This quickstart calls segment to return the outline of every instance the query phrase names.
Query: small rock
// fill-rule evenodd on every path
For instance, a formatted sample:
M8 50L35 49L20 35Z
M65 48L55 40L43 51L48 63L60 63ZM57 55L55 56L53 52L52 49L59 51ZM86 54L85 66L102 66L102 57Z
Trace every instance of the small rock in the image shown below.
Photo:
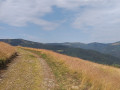
M80 88L77 86L72 86L72 89L78 90Z

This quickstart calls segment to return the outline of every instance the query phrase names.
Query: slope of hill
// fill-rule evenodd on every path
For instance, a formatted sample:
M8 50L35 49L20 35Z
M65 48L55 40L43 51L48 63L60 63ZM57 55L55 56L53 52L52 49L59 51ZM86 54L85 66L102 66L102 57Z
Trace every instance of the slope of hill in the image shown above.
M13 62L8 65L7 69L4 70L4 72L0 73L0 90L27 90L31 89L40 90L49 90L47 89L54 90L120 90L120 83L119 85L120 79L120 69L118 68L113 67L105 65L95 63L82 59L64 55L48 50L43 49L39 49L23 47L15 47L18 49L16 50L19 54L18 55ZM4 47L6 45L7 47L7 44L4 43ZM13 48L12 45L11 48Z
M4 70L0 70L0 90L45 90L44 86L42 85L43 77L43 72L44 72L38 57L37 57L31 53L24 50L18 48L16 51L19 53L19 57L18 55L12 62L8 64L6 69Z
M111 43L111 45L120 45L120 40L119 42Z
M16 46L20 45L18 46L30 47L34 48L47 49L52 50L59 53L65 54L71 56L77 57L87 60L102 64L107 64L111 65L116 64L120 64L120 59L116 57L109 55L103 54L96 51L90 50L86 50L79 48L75 48L67 46L61 45L55 45L45 44L34 42L21 39L1 39L0 41L2 41L8 43L12 45Z
M66 42L68 43L48 43L48 45L62 45L76 48L81 48L90 50L94 50L102 53L107 54L120 58L120 54L119 56L120 50L120 42L110 43L106 44L102 43L96 43L98 42L86 44L82 43L77 42L79 43L72 43Z
M0 42L0 66L4 66L7 62L9 58L10 59L15 53L16 52L14 47L6 43L2 42Z
M45 59L47 63L48 63L51 68L53 72L56 77L58 86L58 90L120 90L120 69L108 66L98 64L81 59L68 56L56 53L52 51L41 49L27 48L23 48L22 46L22 48L31 52L37 54L44 59Z

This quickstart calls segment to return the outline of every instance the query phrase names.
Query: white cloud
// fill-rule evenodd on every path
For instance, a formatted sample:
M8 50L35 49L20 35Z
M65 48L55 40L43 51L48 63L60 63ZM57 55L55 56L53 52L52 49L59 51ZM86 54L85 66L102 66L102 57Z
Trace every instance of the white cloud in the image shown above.
M75 20L73 24L74 27L80 29L84 29L82 30L86 29L90 29L88 28L91 27L94 29L102 28L113 26L113 28L116 24L120 23L120 11L119 13L120 9L120 4L119 6L120 1L116 0L112 1L114 0L111 1L111 0L110 1L106 0L106 2L103 1L103 2L93 5L90 4L89 6L92 7L94 6L94 8L86 8L85 11L84 11L81 13L80 13L77 15Z
M38 18L38 21L42 21L39 25L44 26L47 25L47 29L52 23L53 27L55 26L53 24L57 25L55 24L57 23L51 22L45 21L45 20L43 21L40 18L46 14L50 12L52 12L52 4L53 6L52 2L49 1L51 0L7 0L0 2L0 21L5 22L3 23L8 23L9 25L16 26L25 26L28 22L37 23L33 21L32 22L33 18L37 20ZM42 23L43 23L45 24L43 25Z
M90 38L91 41L107 42L111 42L114 41L119 40L120 36L119 33L120 35L120 4L119 6L120 2L119 0L106 0L102 1L100 2L102 3L98 3L94 5L93 4L89 4L88 7L86 7L85 6L84 11L78 13L75 17L72 24L73 27L84 31L90 34L91 37Z
M28 24L26 23L33 23L39 25L43 27L43 29L50 30L57 28L61 23L57 22L50 22L42 19L42 16L47 15L45 14L50 13L53 11L52 7L55 6L69 10L74 10L72 11L78 10L77 13L76 17L74 18L73 25L75 28L82 29L89 29L90 26L92 29L105 28L110 26L114 26L120 22L120 1L118 0L0 0L0 22L3 22L13 26L24 26ZM83 9L84 7L84 11Z
M69 9L73 9L74 11L76 7L77 8L81 6L90 4L94 3L93 4L97 2L97 0L0 0L0 21L5 22L3 23L8 23L9 25L18 26L24 26L29 22L31 21L31 18L39 19L40 18L41 20L42 16L43 16L48 13L52 12L52 6L56 6L62 8ZM54 22L52 22L46 23L47 26L51 26L50 25L55 23L55 27L56 25L56 23ZM98 0L100 1L102 0ZM46 22L48 22L47 20Z
M58 23L54 23L50 22L40 19L33 18L32 20L31 18L31 22L35 24L43 26L43 29L48 30L53 30L59 26L59 24Z
M73 9L78 8L82 6L91 5L89 4L95 5L100 2L104 0L56 0L56 4L59 8L60 7L67 9L71 9L75 10Z

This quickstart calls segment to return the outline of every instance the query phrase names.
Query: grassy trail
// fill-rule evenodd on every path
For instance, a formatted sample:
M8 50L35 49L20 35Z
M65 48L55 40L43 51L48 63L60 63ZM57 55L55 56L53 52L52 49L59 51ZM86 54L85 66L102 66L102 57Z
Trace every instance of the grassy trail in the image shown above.
M34 54L30 52L26 51L22 49L18 49L18 51L20 55L13 61L9 64L7 69L3 71L3 72L0 76L1 76L0 81L0 90L47 90L48 87L50 90L54 90L50 88L54 88L53 77L54 77L51 72L51 71L47 65L44 61L45 60L43 60ZM47 71L44 69L48 69ZM50 82L52 83L49 83ZM46 86L47 85L49 86Z
M42 49L38 49L30 48L20 47L24 49L32 52L35 53L44 59L48 63L52 70L56 78L57 82L57 86L58 86L56 90L120 90L120 69L118 68L110 67L112 66L103 65L91 62L81 59L68 56L56 53L52 51Z

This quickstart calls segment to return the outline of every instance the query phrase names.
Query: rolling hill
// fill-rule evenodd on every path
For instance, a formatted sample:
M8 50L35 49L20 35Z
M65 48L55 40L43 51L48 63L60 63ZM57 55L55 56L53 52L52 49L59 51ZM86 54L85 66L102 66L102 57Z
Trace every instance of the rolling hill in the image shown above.
M62 45L50 44L46 44L35 42L30 41L21 39L0 39L0 41L2 41L10 44L14 46L18 46L29 47L35 48L44 49L52 50L59 53L64 54L75 57L79 57L79 58L87 60L98 63L103 64L113 65L114 64L120 64L120 59L116 57L109 55L100 53L100 52L95 51L91 50L87 50L79 48L75 48L67 45L68 46Z
M102 53L107 54L120 58L120 42L110 43L106 44L102 43L97 43L97 42L86 44L77 42L75 43L66 42L68 43L48 43L48 45L62 45L76 48L81 48L89 50L94 50Z

